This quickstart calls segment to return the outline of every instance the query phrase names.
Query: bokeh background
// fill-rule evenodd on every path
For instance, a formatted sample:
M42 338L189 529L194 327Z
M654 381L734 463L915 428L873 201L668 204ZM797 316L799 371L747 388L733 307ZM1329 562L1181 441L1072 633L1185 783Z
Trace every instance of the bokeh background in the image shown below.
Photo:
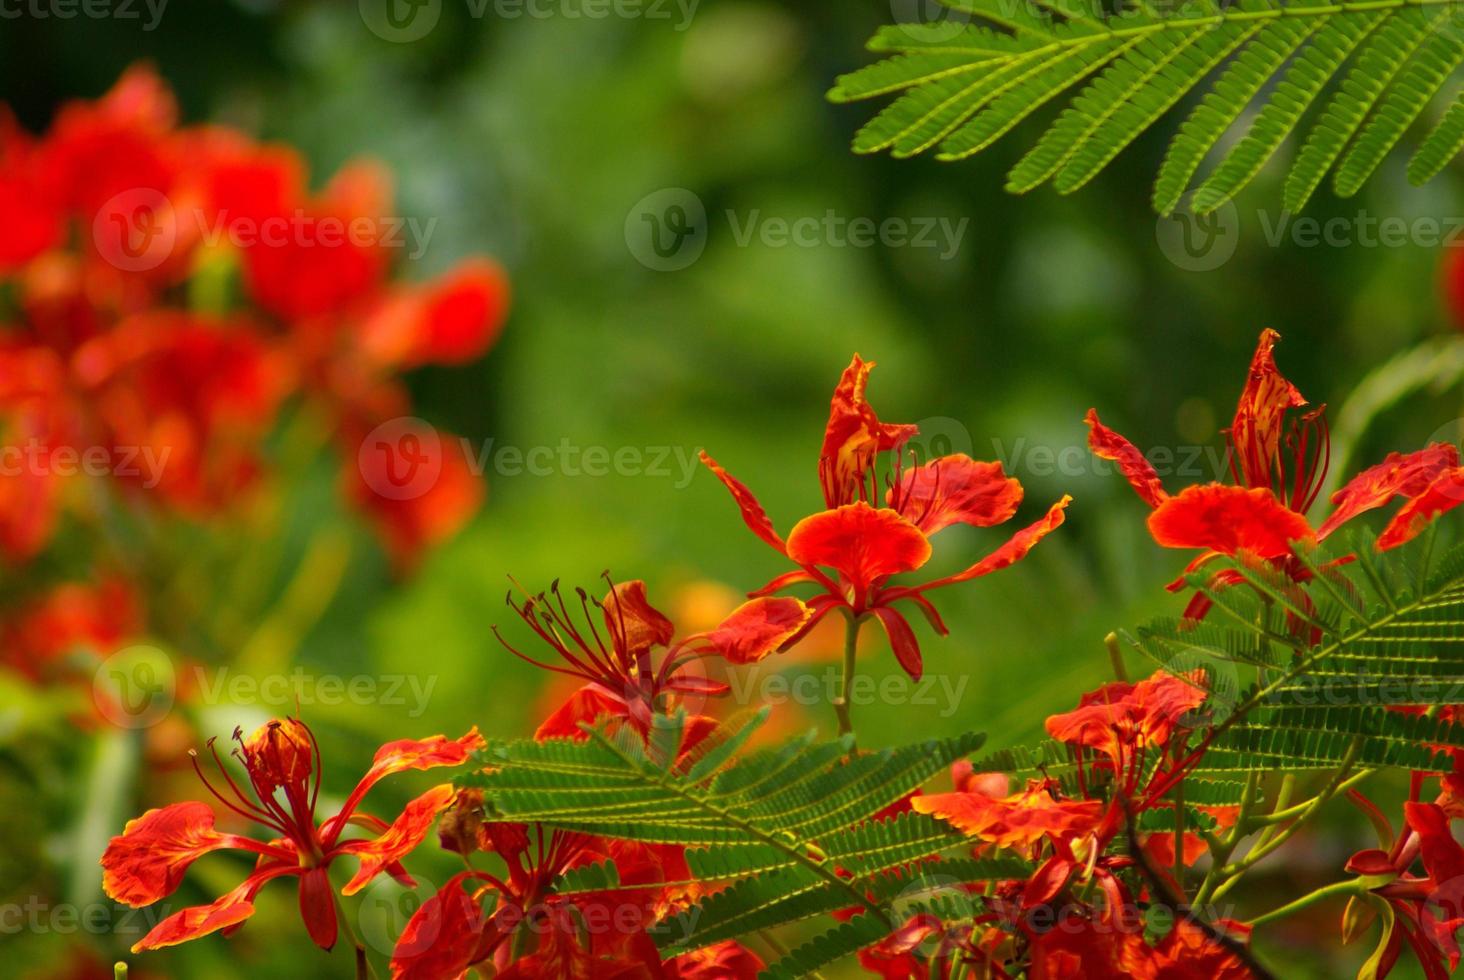
M704 0L685 16L588 18L576 0L544 5L543 17L443 0L436 26L416 41L384 39L356 3L172 2L157 20L24 15L0 21L0 95L29 130L41 131L64 99L99 96L130 63L147 58L175 88L188 121L222 121L298 147L322 177L364 154L394 170L400 213L436 224L405 275L424 279L471 252L495 255L512 277L515 306L500 342L480 363L412 375L416 414L489 452L487 505L466 530L403 578L338 507L328 466L290 500L291 549L304 553L314 529L341 526L354 536L346 575L319 617L301 625L292 662L318 674L414 677L432 685L427 703L304 706L325 745L328 792L344 793L383 740L479 727L489 735L527 734L554 700L544 676L511 658L493 640L510 574L534 589L556 578L594 588L602 571L649 581L652 597L693 627L782 569L778 559L744 529L722 487L692 462L703 446L757 492L784 529L818 503L815 461L831 387L853 351L878 361L870 396L885 419L923 422L932 445L1004 460L1027 487L1026 518L1066 491L1075 497L1067 525L1017 568L937 596L953 635L941 640L919 623L929 674L963 685L959 698L861 708L857 719L866 745L977 728L997 747L1037 736L1044 718L1107 676L1104 633L1179 608L1161 587L1183 564L1147 539L1143 508L1120 479L1085 463L1083 414L1090 405L1141 446L1218 446L1260 328L1279 329L1281 366L1314 402L1340 406L1365 374L1403 349L1454 330L1440 281L1446 251L1434 242L1341 247L1266 240L1282 218L1275 175L1263 176L1237 203L1225 260L1198 272L1162 245L1147 193L1172 124L1141 140L1078 196L1014 198L1001 191L1002 175L1034 135L1029 126L977 160L954 165L853 156L848 140L871 108L825 103L832 76L868 62L861 45L878 24L923 11L848 0ZM99 904L98 846L146 803L193 793L187 771L142 796L122 777L133 733L81 738L35 694L7 684L0 723L0 904ZM215 938L133 960L137 977L349 976L349 954L314 951L295 917L291 888L267 888L257 917L231 942ZM63 928L43 911L40 923L0 922L5 976L84 976L123 952L141 923L110 911L103 928ZM837 217L968 222L958 240L936 247L738 242L747 222ZM1464 215L1455 171L1422 190L1408 187L1395 161L1353 202L1320 195L1309 214L1319 217ZM706 209L704 251L682 269L654 269L635 233L647 195L682 188ZM1354 459L1418 446L1460 415L1456 384L1411 395L1372 421ZM1301 978L1349 975L1366 950L1336 953L1336 908L1268 941ZM1365 837L1363 820L1341 811L1331 831L1294 844L1275 865L1287 888L1332 874ZM567 448L636 449L665 465L592 476ZM361 930L383 942L412 906L410 895L371 890ZM268 706L220 703L198 710L192 725L205 736L262 721ZM244 866L219 856L201 863L181 896L204 899L236 881ZM948 530L935 561L954 568L1001 538ZM826 705L777 706L777 731L833 724ZM555 451L543 472L515 472L503 449ZM863 663L876 677L899 673L887 649L867 635ZM765 673L823 670L819 642ZM398 802L427 783L406 777L377 791ZM451 870L428 853L413 869L438 882Z

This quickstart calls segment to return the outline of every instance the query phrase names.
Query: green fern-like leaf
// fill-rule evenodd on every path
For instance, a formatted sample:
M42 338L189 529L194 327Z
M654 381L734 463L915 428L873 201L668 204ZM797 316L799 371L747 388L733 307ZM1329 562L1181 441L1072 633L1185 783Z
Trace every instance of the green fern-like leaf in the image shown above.
M1007 177L1007 189L1020 193L1050 183L1060 194L1078 190L1105 168L1121 151L1184 98L1207 88L1171 143L1154 188L1155 210L1170 214L1193 188L1192 208L1201 214L1219 207L1250 182L1341 72L1344 76L1325 109L1317 114L1286 179L1284 199L1288 210L1300 210L1330 170L1339 196L1354 194L1431 105L1464 59L1464 36L1454 27L1450 0L1206 0L1163 11L1144 3L1123 6L1107 19L1096 18L1079 3L1010 4L990 0L941 0L972 21L961 26L908 24L881 28L868 45L888 58L840 77L828 97L837 102L901 94L855 136L855 151L910 156L932 150L943 160L963 159L988 147L1043 105L1078 90ZM1417 183L1431 178L1464 147L1464 109L1452 99L1409 163L1409 178ZM1194 184L1196 174L1248 115L1252 120L1208 176Z
M1259 771L1333 769L1346 765L1446 772L1452 768L1452 749L1464 748L1464 728L1429 715L1434 706L1464 701L1464 547L1435 558L1431 535L1393 552L1378 554L1370 537L1360 535L1347 549L1356 559L1339 569L1334 554L1301 554L1312 579L1302 587L1275 569L1232 565L1242 583L1213 590L1202 576L1191 579L1216 602L1206 623L1164 620L1124 637L1131 648L1179 674L1204 668L1214 735L1199 771L1211 777Z

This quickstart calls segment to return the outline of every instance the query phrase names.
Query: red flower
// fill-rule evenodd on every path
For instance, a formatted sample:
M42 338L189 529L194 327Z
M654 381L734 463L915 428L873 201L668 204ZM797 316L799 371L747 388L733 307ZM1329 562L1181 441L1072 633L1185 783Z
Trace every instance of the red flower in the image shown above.
M38 598L14 610L0 629L0 660L30 679L38 681L50 677L63 657L80 649L87 650L99 660L115 651L126 641L141 631L140 599L124 578L107 577L96 583L69 582L54 587Z
M1452 835L1449 815L1437 804L1412 801L1404 803L1405 829L1388 850L1375 849L1360 851L1350 859L1345 869L1360 875L1392 879L1370 890L1389 903L1394 913L1394 923L1384 937L1385 947L1376 976L1385 978L1395 965L1405 940L1413 950L1429 980L1445 979L1458 967L1461 957L1455 934L1464 923L1464 850ZM1421 857L1425 875L1419 878L1410 869ZM1382 825L1387 822L1368 801L1361 800Z
M1453 446L1436 443L1409 455L1391 454L1381 463L1363 471L1331 497L1332 513L1314 530L1306 516L1325 479L1330 447L1323 407L1302 413L1307 401L1276 367L1272 350L1280 335L1269 329L1262 332L1228 436L1234 485L1215 483L1187 487L1177 495L1168 495L1152 465L1135 446L1102 424L1095 409L1087 413L1090 449L1099 457L1115 461L1138 495L1154 509L1147 524L1159 545L1203 551L1186 569L1191 572L1219 555L1248 556L1274 562L1300 581L1308 574L1292 557L1293 542L1322 540L1351 519L1401 496L1409 501L1379 537L1379 548L1394 547L1420 531L1426 522L1464 499L1464 477L1458 476L1458 452ZM1209 600L1197 594L1185 615L1198 619L1208 610ZM1186 586L1183 577L1169 587L1176 591Z
M104 889L110 898L135 908L160 901L177 889L188 867L206 853L231 847L260 855L255 869L239 886L208 905L184 909L162 920L133 948L133 952L173 945L238 925L254 913L253 899L261 887L274 878L297 877L302 918L313 941L326 950L334 946L337 930L335 903L326 869L334 859L349 855L359 859L359 870L341 891L353 895L383 871L408 884L412 883L399 861L427 836L437 815L451 804L455 794L451 785L439 785L408 803L392 824L358 809L363 797L381 778L401 771L460 765L485 744L475 729L456 741L437 735L421 741L401 740L384 744L338 814L319 821L316 814L321 775L318 744L308 727L296 719L271 720L246 739L236 730L237 754L248 775L253 799L234 782L210 740L210 747L228 793L205 778L194 754L194 766L205 785L228 809L268 829L275 837L267 842L214 830L215 812L203 802L184 802L149 811L127 824L123 834L112 839L101 859ZM349 825L371 831L374 838L341 839Z
M258 239L251 238L243 250L245 277L250 293L260 306L293 324L309 324L342 312L375 289L387 271L388 257L383 244L386 214L390 207L390 179L380 167L358 162L340 170L317 198L292 202L294 211L269 217L277 219L273 226L261 226Z
M582 679L586 685L540 726L535 738L565 737L579 739L587 737L578 725L605 716L627 720L644 733L652 716L669 710L672 697L725 695L727 686L690 669L701 659L713 655L733 664L747 664L763 659L804 627L812 613L801 601L791 598L757 598L740 605L717 627L673 642L676 627L648 601L644 581L634 580L614 585L604 600L595 603L583 589L576 589L581 616L575 617L555 582L548 593L534 594L516 606L510 594L509 605L561 660L563 666L541 662L523 654L499 635L499 639L511 653L540 668ZM688 740L705 735L705 724L695 718ZM592 603L600 611L597 617L590 609Z
M426 549L446 541L461 530L479 509L487 491L463 450L460 440L443 434L433 457L423 457L437 463L435 478L419 492L389 493L382 491L399 485L398 457L384 453L357 452L340 471L344 497L357 506L376 528L396 571L407 571L415 566ZM364 437L354 443L359 448Z
M1132 753L1166 745L1184 716L1199 707L1207 697L1202 670L1181 677L1161 671L1139 683L1112 682L1082 696L1077 710L1048 717L1045 728L1052 738L1072 745L1090 748L1102 753L1119 765Z
M548 979L663 976L685 980L752 980L764 964L736 942L719 943L662 963L645 927L652 923L660 893L658 886L669 874L685 875L684 869L668 869L661 863L662 850L629 841L605 841L586 835L508 823L483 823L480 834L506 864L507 877L476 871L460 872L420 907L404 928L391 962L393 980L454 980L473 965L492 961L496 977ZM611 893L566 897L553 892L558 878L569 870L592 861L615 861L623 887ZM492 897L493 909L485 913L482 902Z
M56 198L55 190L46 179L44 162L36 151L35 143L20 129L8 108L0 107L0 214L6 215L6 228L0 236L0 273L7 273L22 266L60 242L63 230L60 202Z
M75 356L75 372L109 449L119 464L110 469L120 479L156 493L185 512L208 512L224 507L254 482L263 467L259 449L283 400L296 383L287 356L239 323L221 323L182 314L159 313L132 318L82 346Z
M461 364L478 358L494 343L507 311L509 288L505 273L495 264L483 258L464 262L435 282L396 289L363 323L361 340L363 347L377 363L410 367L428 363Z
M801 520L783 540L752 493L703 451L701 458L731 492L750 531L801 568L776 578L752 595L767 595L797 583L815 583L825 591L808 604L813 611L804 632L833 610L843 609L857 621L871 615L879 620L902 667L917 680L922 672L922 657L914 632L895 603L906 599L920 609L943 636L947 630L925 592L992 573L1021 560L1039 540L1062 523L1068 496L1052 506L1043 518L1013 535L1006 543L961 572L915 585L891 585L892 576L919 570L931 556L931 535L954 523L989 528L1013 517L1024 493L1018 481L1005 475L1000 463L976 461L965 455L948 455L904 471L901 464L904 446L918 431L915 426L882 424L864 396L872 364L856 355L835 389L818 468L826 509ZM877 467L881 454L893 453L892 469L881 499Z

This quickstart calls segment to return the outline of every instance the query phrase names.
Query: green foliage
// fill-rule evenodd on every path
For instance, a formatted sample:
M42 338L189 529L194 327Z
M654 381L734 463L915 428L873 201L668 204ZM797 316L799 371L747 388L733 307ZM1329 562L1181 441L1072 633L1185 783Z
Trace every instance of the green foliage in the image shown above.
M1085 83L1008 176L1006 189L1022 193L1049 182L1060 194L1079 190L1164 113L1214 78L1173 137L1154 188L1153 203L1159 213L1170 214L1193 187L1193 210L1204 214L1226 202L1252 179L1339 73L1343 76L1306 137L1286 180L1284 205L1300 211L1328 171L1334 172L1334 191L1345 198L1356 192L1448 82L1464 55L1464 37L1444 0L1329 3L1318 0L1198 0L1161 8L1141 0L1100 19L1073 3L1050 0L941 0L970 23L910 24L883 28L869 42L870 50L890 54L885 60L840 77L828 97L843 102L903 93L858 132L853 147L863 154L887 149L900 158L935 148L939 160L959 160L985 149L1038 108ZM1408 176L1415 184L1429 180L1464 146L1464 111L1452 103L1409 161ZM1206 179L1193 185L1195 174L1257 102L1258 108Z
M874 816L924 781L982 745L982 735L930 740L905 747L850 755L849 739L819 744L811 734L731 761L731 753L767 715L767 709L723 727L687 753L681 751L686 716L659 719L647 740L626 726L614 733L586 726L588 741L494 742L479 757L482 770L459 778L459 785L482 789L489 817L641 841L687 845L686 858L695 880L729 883L701 903L661 924L654 935L667 955L860 905L866 914L791 955L792 968L798 976L806 959L842 956L888 932L896 917L891 906L932 887L1023 877L1032 870L1025 862L1005 857L939 860L941 853L968 847L966 837L942 821L913 812L875 821ZM561 894L614 890L622 886L613 861L571 870L556 885Z
M1428 715L1431 705L1459 703L1464 686L1464 546L1437 557L1431 534L1401 549L1379 554L1370 537L1360 535L1349 550L1356 561L1338 566L1336 554L1312 553L1299 556L1312 579L1301 586L1275 570L1230 563L1244 582L1221 589L1211 588L1205 575L1191 579L1216 603L1204 624L1164 620L1123 638L1130 647L1178 674L1204 669L1213 739L1198 772L1214 776L1256 771L1337 769L1352 766L1442 771L1453 768L1449 748L1464 748L1464 727Z

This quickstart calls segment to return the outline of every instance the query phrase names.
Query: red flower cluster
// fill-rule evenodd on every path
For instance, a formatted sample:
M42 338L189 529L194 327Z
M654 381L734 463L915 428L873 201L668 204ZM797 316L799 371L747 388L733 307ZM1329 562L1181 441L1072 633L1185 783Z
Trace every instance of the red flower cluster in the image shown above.
M902 463L908 441L918 434L917 426L882 423L864 395L873 364L856 355L836 386L817 468L826 508L798 522L784 541L750 490L704 452L701 458L731 492L750 531L800 568L779 576L751 595L769 595L794 584L811 583L823 590L807 604L812 611L803 632L834 610L842 610L856 622L870 615L879 621L901 666L916 680L924 669L918 641L897 602L909 601L944 635L949 631L925 594L934 589L987 575L1019 561L1046 535L1062 524L1068 496L1054 504L1041 519L1017 532L1002 545L961 572L916 584L894 584L892 577L919 570L932 556L931 536L952 524L992 527L1012 518L1023 498L1023 487L996 462L980 462L962 454L948 455L905 469ZM888 459L882 494L880 463Z
M723 942L662 962L647 930L707 891L695 882L681 846L648 844L485 821L480 794L465 790L442 827L443 846L468 856L476 852L496 853L509 867L507 880L477 870L460 873L422 906L407 925L392 958L393 977L399 980L451 980L474 964L492 962L496 976L540 980L563 977L659 977L704 980L751 980L762 968L762 960L736 942ZM798 599L762 597L744 603L715 628L677 640L675 625L650 603L642 580L613 584L602 602L577 589L577 617L558 586L509 604L562 663L539 662L498 637L513 654L543 669L580 678L587 682L538 727L536 739L588 739L582 724L628 725L649 746L652 718L681 711L691 712L680 752L684 758L717 725L714 719L696 712L704 698L726 694L729 687L694 669L701 660L712 657L733 664L757 663L800 629L812 613ZM558 876L578 865L613 859L623 888L611 894L556 896L550 890ZM494 910L486 914L481 904L491 896Z
M1087 977L1175 980L1215 977L1248 980L1252 973L1232 947L1245 941L1245 929L1223 922L1230 944L1192 918L1181 916L1155 945L1146 941L1140 903L1165 900L1180 892L1147 845L1142 853L1118 847L1143 812L1163 806L1158 799L1170 779L1188 763L1186 717L1204 703L1203 676L1178 677L1161 672L1139 683L1113 682L1083 696L1076 710L1047 719L1048 735L1072 748L1080 796L1068 799L1056 779L1034 780L1016 794L1007 794L1004 777L972 773L968 763L953 770L956 792L915 796L910 802L915 811L935 815L980 842L980 848L1005 847L1042 862L1029 880L1000 883L992 911L977 919L978 930L965 944L967 962L982 962L994 976L1012 976L1024 965L1029 979L1066 980ZM1102 900L1095 906L1082 897L1091 892ZM994 925L1002 926L986 936L980 931ZM924 976L915 971L885 976ZM1167 835L1168 855L1172 857L1172 834Z
M433 283L405 284L391 281L396 241L387 176L372 164L351 164L318 193L308 189L306 168L296 151L217 126L179 126L174 96L150 68L134 67L102 99L65 105L44 135L30 136L0 106L0 210L8 219L0 250L0 564L28 563L45 551L69 518L85 527L115 504L153 524L160 516L197 520L238 514L271 477L272 459L265 442L287 417L308 419L339 447L346 497L379 526L397 563L405 568L420 550L456 530L475 510L483 493L453 440L442 439L441 476L417 495L394 494L377 457L358 448L377 425L411 411L399 373L420 365L461 363L481 355L495 340L507 308L507 282L488 260L472 259ZM41 651L8 648L7 660L25 660Z
M1405 502L1378 538L1379 549L1395 548L1418 535L1434 517L1464 502L1464 476L1456 447L1438 442L1408 455L1396 453L1358 474L1331 497L1332 511L1314 530L1307 515L1324 482L1329 460L1329 440L1324 407L1302 412L1308 402L1276 367L1272 350L1280 335L1269 329L1262 332L1231 427L1227 430L1234 484L1211 483L1190 486L1172 497L1147 459L1134 445L1102 424L1095 409L1087 414L1090 447L1097 456L1114 461L1141 498L1154 509L1147 523L1156 542L1167 547L1202 550L1186 569L1187 575L1223 554L1270 562L1300 582L1308 578L1306 569L1295 557L1294 544L1320 541L1357 516L1402 497ZM1204 595L1195 595L1186 614L1192 618L1202 618L1211 604ZM1219 574L1217 584L1233 584L1235 575ZM1183 576L1169 587L1175 592L1187 587Z

